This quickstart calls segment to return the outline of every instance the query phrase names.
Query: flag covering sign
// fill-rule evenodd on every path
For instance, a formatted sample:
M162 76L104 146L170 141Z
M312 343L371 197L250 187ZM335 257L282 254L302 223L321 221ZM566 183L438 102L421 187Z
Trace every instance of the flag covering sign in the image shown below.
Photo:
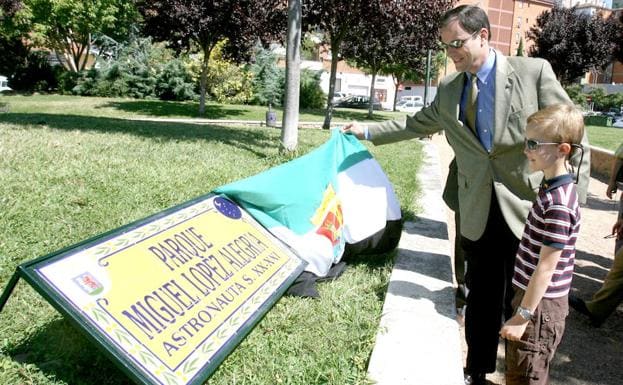
M334 130L329 141L308 154L254 176L217 188L215 192L226 195L237 202L277 237L294 249L299 256L308 262L306 270L321 277L326 275L332 264L339 262L343 255L351 249L359 253L386 251L395 247L400 237L401 225L400 207L391 183L378 163L367 150L354 136Z

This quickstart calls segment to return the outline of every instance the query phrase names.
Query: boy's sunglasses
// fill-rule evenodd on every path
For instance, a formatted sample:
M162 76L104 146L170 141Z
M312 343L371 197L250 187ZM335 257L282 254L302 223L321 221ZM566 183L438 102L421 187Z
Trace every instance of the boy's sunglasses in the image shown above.
M440 41L440 45L445 49L451 48L458 49L462 47L467 41L474 38L480 31L475 31L475 32L471 34L469 38L463 39L457 39L453 40L448 43L445 43Z
M530 151L535 151L539 146L548 145L556 145L563 144L560 142L540 142L534 139L524 138L524 147ZM576 173L575 183L578 183L579 178L580 166L582 164L584 153L584 147L580 144L571 144L570 142L571 147L575 149L580 149L580 159ZM573 173L573 165L571 165L572 171Z
M558 145L563 143L557 142L540 142L534 139L529 139L525 138L524 141L525 148L526 148L531 151L535 151L539 146L548 145Z

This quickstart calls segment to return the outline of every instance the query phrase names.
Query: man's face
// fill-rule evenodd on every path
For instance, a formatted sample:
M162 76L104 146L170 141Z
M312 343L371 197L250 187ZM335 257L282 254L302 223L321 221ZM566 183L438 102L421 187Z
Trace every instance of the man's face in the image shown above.
M463 29L459 24L458 19L454 19L445 27L440 30L442 42L447 45L447 55L453 61L457 71L476 73L485 62L488 56L489 49L487 40L488 36L488 32L485 28L473 34L471 34ZM452 46L457 44L461 45L458 49Z

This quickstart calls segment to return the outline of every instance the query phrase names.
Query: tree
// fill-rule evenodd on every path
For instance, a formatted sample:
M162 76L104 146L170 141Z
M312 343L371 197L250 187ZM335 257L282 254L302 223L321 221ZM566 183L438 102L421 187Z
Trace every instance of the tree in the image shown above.
M524 48L523 37L521 37L519 43L516 53L516 56L524 56Z
M20 0L0 0L0 9L2 17L7 16L11 16L21 9L23 5Z
M301 0L288 0L288 23L286 53L286 78L285 105L282 126L281 142L282 150L286 152L295 152L297 145L298 124L299 116L300 78L300 55L302 35L302 15Z
M323 127L325 129L329 129L333 111L332 99L335 91L335 83L338 63L341 58L341 46L349 30L362 21L361 14L361 7L368 2L365 0L306 0L303 4L303 12L304 30L310 30L319 29L325 33L323 42L329 45L331 53L331 66L329 84L329 91L326 104L327 105Z
M374 84L377 73L396 73L401 79L407 76L414 77L420 74L423 79L429 49L438 51L438 20L447 9L452 6L452 2L423 2L415 0L404 0L399 2L388 0L374 0L368 2L362 9L363 20L360 24L349 32L348 38L343 46L343 53L346 58L352 59L361 67L368 69L372 76L370 91L370 98L369 115L372 115L372 104L374 93Z
M623 12L619 12L617 13L612 13L609 17L608 22L612 24L614 30L613 34L616 45L615 51L613 55L615 60L623 63Z
M400 85L407 81L418 83L422 83L426 81L426 68L427 56L415 55L407 55L406 57L410 64L406 64L403 60L397 60L383 67L382 72L390 74L394 77L395 92L394 93L394 104L393 108L394 112L397 101L397 95ZM433 56L430 71L430 78L433 79L438 77L440 68L444 65L447 59L445 54L443 51L439 51Z
M200 100L199 113L203 115L205 110L206 82L210 55L216 44L225 39L228 43L223 53L226 58L241 61L250 59L251 49L259 39L264 42L280 37L285 29L285 16L286 8L282 0L215 0L211 1L193 0L168 0L156 1L138 0L137 6L144 19L144 28L146 33L161 41L165 41L178 50L191 50L197 47L203 54L200 83Z
M561 83L568 84L589 71L605 67L611 60L616 47L613 24L609 22L599 14L592 16L577 12L576 7L568 8L562 8L558 6L541 14L537 19L537 24L527 33L527 37L535 42L530 51L530 55L547 59L551 64Z
M30 22L29 30L25 32L32 45L48 48L56 53L60 61L65 63L68 69L75 72L85 69L93 46L98 35L103 34L113 37L124 36L137 15L133 3L122 0L23 0L23 7L15 13L15 17L27 18Z

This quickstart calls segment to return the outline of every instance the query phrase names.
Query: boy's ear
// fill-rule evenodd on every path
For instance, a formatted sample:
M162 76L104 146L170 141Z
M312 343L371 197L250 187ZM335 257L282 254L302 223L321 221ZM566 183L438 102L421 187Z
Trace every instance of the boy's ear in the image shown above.
M568 143L563 143L559 144L558 148L561 153L567 156L571 153L572 146Z

